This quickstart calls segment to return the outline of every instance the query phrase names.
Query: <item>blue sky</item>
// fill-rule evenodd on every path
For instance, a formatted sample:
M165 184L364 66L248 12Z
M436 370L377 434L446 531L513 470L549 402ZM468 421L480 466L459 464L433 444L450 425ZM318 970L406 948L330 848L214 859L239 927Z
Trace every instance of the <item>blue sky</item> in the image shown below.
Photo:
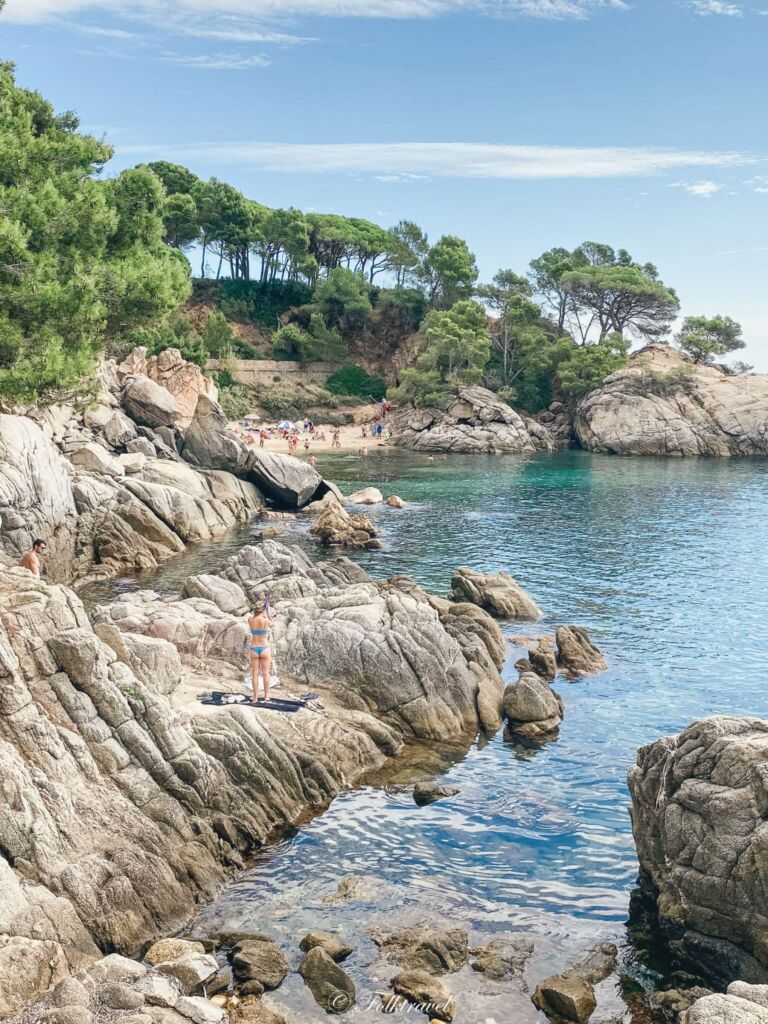
M113 171L147 159L168 158L231 182L262 203L362 216L388 226L405 217L418 221L433 239L450 232L467 238L486 280L501 266L524 272L530 259L553 245L573 246L588 238L628 248L639 261L652 260L681 296L684 313L728 314L744 323L748 361L768 372L768 140L766 134L768 0L248 0L8 0L0 21L2 55L17 62L19 84L40 89L60 109L77 109L85 129L107 136L116 149Z

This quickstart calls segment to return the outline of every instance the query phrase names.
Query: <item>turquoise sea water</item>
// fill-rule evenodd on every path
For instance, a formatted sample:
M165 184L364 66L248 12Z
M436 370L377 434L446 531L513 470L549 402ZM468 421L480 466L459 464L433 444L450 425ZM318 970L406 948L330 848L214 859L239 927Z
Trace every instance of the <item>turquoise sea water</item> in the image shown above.
M377 579L405 571L435 594L447 595L453 567L509 571L545 610L541 623L505 625L508 635L550 633L560 623L583 625L609 658L609 672L576 682L556 681L566 707L559 739L534 752L504 742L500 734L469 749L435 751L429 764L407 763L399 773L341 795L322 816L264 851L253 868L202 914L200 927L278 927L294 935L303 927L336 927L357 933L391 920L394 909L405 920L438 914L480 930L522 929L542 936L544 964L561 965L583 942L608 936L623 942L629 895L638 872L627 810L626 774L639 745L679 729L698 717L720 713L768 716L765 674L768 603L768 461L620 459L574 452L526 457L427 457L384 451L367 456L328 457L319 468L347 491L369 482L406 499L407 509L373 508L386 549L355 556ZM320 909L319 899L349 873L377 880L368 903ZM460 788L459 796L424 809L415 808L409 793L412 779L437 774ZM502 1018L491 994L470 1019ZM283 996L309 1013L298 983ZM510 646L507 675L516 678L512 664L522 652ZM634 950L624 947L623 958L631 969ZM515 1020L538 1019L531 1007Z

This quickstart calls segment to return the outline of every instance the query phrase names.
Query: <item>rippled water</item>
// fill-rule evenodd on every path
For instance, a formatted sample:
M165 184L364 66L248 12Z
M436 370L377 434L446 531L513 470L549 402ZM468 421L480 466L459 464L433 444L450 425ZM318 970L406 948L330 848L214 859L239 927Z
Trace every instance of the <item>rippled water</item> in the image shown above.
M367 457L328 457L320 468L347 489L371 482L409 502L405 511L374 507L386 550L359 554L358 559L376 578L406 571L433 593L447 594L452 569L460 565L511 572L546 612L542 623L508 626L508 635L548 633L560 622L584 625L609 658L609 672L577 682L556 682L567 708L559 739L534 752L504 742L501 736L466 750L433 751L429 762L408 761L388 776L339 797L324 815L262 853L254 868L202 914L200 926L265 927L296 937L303 927L337 927L360 936L361 950L350 969L370 986L373 956L364 936L372 926L443 913L482 932L518 927L542 936L542 961L559 965L590 937L621 936L637 867L627 811L626 772L639 745L714 712L768 716L764 671L768 601L768 465L765 461L622 459L567 452L553 455L434 458L384 451ZM328 909L317 901L348 873L378 880L369 899ZM421 810L413 806L408 783L436 774L461 788L457 797ZM247 535L242 532L166 567L168 587L198 558L215 560ZM507 1020L499 993L476 994L477 1019ZM311 1003L299 983L289 983L282 998L310 1019ZM528 1001L516 1011L515 1021L538 1020ZM511 647L508 668L509 678L520 651ZM601 1004L615 1013L610 992Z

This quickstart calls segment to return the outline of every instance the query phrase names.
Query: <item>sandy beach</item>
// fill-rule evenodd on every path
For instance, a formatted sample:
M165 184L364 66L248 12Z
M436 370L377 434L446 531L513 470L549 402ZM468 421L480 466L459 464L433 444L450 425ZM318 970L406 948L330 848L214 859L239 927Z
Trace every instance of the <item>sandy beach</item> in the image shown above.
M295 454L296 457L304 458L321 453L338 452L354 452L361 453L361 449L371 450L377 447L390 447L392 442L387 441L385 433L381 438L371 437L368 431L364 437L361 424L353 424L339 427L317 424L314 434L303 431L299 421L298 446L295 452L290 451L288 439L281 437L276 424L264 423L263 428L271 432L271 437L264 441L263 450L279 453ZM229 428L247 443L249 437L253 437L253 447L259 448L259 432L257 426L250 431L242 427L242 420L229 423ZM332 447L334 431L339 432L339 448Z

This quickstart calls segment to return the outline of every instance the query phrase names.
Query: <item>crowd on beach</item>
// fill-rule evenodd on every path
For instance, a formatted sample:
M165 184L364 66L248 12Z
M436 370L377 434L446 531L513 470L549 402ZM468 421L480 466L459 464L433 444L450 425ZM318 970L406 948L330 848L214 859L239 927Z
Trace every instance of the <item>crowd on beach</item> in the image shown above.
M302 452L312 466L316 461L314 451L322 448L334 450L352 447L349 428L318 426L309 416L298 422L284 420L274 425L266 425L257 414L250 414L232 426L235 432L247 446L269 447L274 449L278 443L286 445L289 454L297 456ZM359 429L359 434L353 435L363 442L370 441L381 443L390 441L393 433L385 421L392 408L391 403L382 399L379 409L369 422L357 425L353 430ZM364 443L358 447L359 454L368 455L367 447Z

